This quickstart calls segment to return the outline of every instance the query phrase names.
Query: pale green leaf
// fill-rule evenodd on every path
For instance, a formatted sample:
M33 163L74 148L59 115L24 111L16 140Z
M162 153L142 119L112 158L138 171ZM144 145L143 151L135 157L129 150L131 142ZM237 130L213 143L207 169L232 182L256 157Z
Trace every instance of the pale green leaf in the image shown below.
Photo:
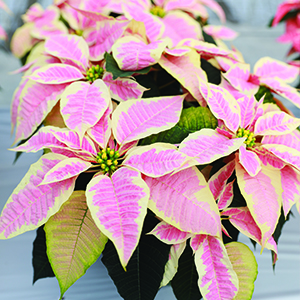
M233 266L233 268L237 275L239 280L239 289L238 293L233 300L251 300L254 289L254 283L256 279L258 271L258 266L255 257L250 249L244 244L237 242L232 242L225 245L228 255Z
M93 220L87 205L84 191L75 191L68 200L62 207L58 213L53 216L49 220L45 225L44 229L46 233L47 253L49 260L56 277L58 280L61 292L61 298L68 288L77 281L98 258L102 252L107 241L107 237L98 229Z

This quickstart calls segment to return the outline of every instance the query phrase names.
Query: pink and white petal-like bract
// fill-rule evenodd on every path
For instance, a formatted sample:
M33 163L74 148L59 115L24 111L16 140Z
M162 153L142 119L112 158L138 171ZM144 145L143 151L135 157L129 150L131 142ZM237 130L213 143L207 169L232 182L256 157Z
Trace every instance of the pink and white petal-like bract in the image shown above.
M139 241L144 219L146 215L149 196L149 189L145 182L143 181L139 172L125 167L122 167L113 173L112 177L101 175L95 176L89 183L86 191L87 203L93 218L100 231L104 233L114 244L119 255L122 266L125 268Z
M182 108L182 105L185 95L181 95L177 96L160 97L140 99L135 101L128 101L120 103L117 107L112 116L112 125L115 138L119 144L123 144L146 137L147 136L169 129L175 125L179 120Z
M221 240L213 236L205 235L198 235L191 239L191 246L195 253L195 263L198 275L199 275L198 284L201 293L205 300L232 300L238 292L239 284L238 278L233 268L227 253L225 246Z
M114 100L121 101L134 100L142 98L143 93L147 90L147 89L142 86L137 82L134 80L130 78L116 78L114 81L112 74L108 72L106 72L103 77L102 79L110 90L111 98L116 99Z
M255 152L249 150L245 147L242 145L239 149L239 163L243 166L250 176L256 176L261 169L261 162L259 158Z
M223 120L228 129L229 129L233 132L236 132L240 125L241 121L240 108L235 99L227 90L219 86L211 85L210 86L206 100L214 116L219 119Z
M193 235L190 235L192 234L180 230L173 226L163 221L159 223L156 226L149 234L152 234L160 240L165 243L170 245L183 243L184 242Z
M274 232L280 215L282 190L280 170L273 169L262 166L261 171L255 176L251 177L238 162L236 165L236 170L237 182L241 192L246 201L248 207L258 227L260 228L262 236L262 247L265 247L265 245Z
M187 155L196 159L199 164L207 164L216 160L222 157L224 157L234 152L239 149L244 142L245 138L241 138L229 139L225 136L219 133L214 130L205 128L191 134L187 138L183 140L179 147L179 151Z
M169 224L182 231L197 234L207 234L219 236L221 231L221 226L218 208L210 191L207 183L201 172L195 167L183 170L172 175L169 174L161 177L155 178L145 176L144 180L150 188L150 196L149 207L156 215Z
M45 45L45 51L50 54L61 59L64 59L65 62L72 61L81 71L85 71L88 67L89 63L89 48L87 44L83 38L76 35L67 34L69 35L56 35L51 37L46 40Z
M40 186L40 184L43 180L46 173L54 167L59 162L67 158L66 156L50 153L44 155L35 163L31 165L30 169L12 193L4 207L0 219L0 239L11 238L27 231L35 229L47 222L48 219L58 211L63 203L68 200L74 189L76 176L63 181Z
M141 147L131 151L122 164L133 168L148 176L153 177L159 177L168 174L181 167L188 159L186 155L178 151L176 147L170 144L159 143L155 143L148 146Z
M210 177L208 181L209 187L211 191L214 196L214 199L217 200L221 194L227 183L227 181L231 176L235 168L235 161L231 161L223 167Z
M84 79L84 76L80 70L76 67L70 65L55 63L56 64L51 64L40 68L35 71L30 75L27 77L30 78L30 79L40 83L47 84L59 84L71 82L79 80Z
M54 166L52 169L47 172L43 180L40 184L41 185L60 182L67 179L77 176L87 170L91 167L94 166L89 162L87 162L81 159L76 157L71 157L73 158L67 158L63 160Z
M65 124L72 130L76 131L81 138L82 139L86 131L97 123L103 115L109 105L111 100L109 91L104 82L100 78L91 84L84 82L74 82L66 88L61 97L60 108Z
M157 41L147 44L145 42L134 36L124 36L117 41L112 47L112 52L115 59L120 69L125 70L131 70L133 71L142 69L155 64L160 58L167 44L165 41L161 40Z

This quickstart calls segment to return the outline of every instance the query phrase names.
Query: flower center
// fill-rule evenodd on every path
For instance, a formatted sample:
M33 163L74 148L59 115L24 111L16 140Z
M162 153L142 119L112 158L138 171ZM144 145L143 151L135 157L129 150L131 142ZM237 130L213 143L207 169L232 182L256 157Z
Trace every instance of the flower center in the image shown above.
M104 71L104 69L98 65L94 66L92 66L92 67L88 69L86 76L86 79L92 83L97 79L102 78Z
M97 153L96 161L100 164L101 169L104 174L109 173L110 175L117 169L118 163L117 159L120 157L119 152L113 149L110 149L109 147L105 149L104 149Z
M163 8L159 6L154 6L150 9L150 13L161 18L163 18L165 15L166 14Z
M236 137L240 138L242 137L246 137L246 139L244 143L248 146L246 147L252 147L256 144L255 143L256 138L254 137L254 133L249 131L250 130L247 130L243 128L239 128L237 132L237 133Z
M82 36L83 34L83 30L79 29L76 29L74 33L79 36Z

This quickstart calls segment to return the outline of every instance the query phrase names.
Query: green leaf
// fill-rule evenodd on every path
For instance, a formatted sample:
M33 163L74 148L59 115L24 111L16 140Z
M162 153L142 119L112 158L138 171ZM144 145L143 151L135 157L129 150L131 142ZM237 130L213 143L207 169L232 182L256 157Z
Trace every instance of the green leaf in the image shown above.
M217 45L215 41L212 36L208 34L203 30L202 29L202 33L204 41L212 44Z
M217 119L215 118L207 107L202 107L192 107L185 109L183 109L179 121L175 126L168 130L150 136L140 141L140 145L149 145L156 142L164 142L174 144L178 144L184 140L189 134L197 131L203 128L208 128L215 129L217 126Z
M260 86L260 87L256 94L255 93L255 98L259 101L264 95L265 97L263 103L271 103L276 104L275 100L274 99L273 95L270 90L270 89L264 86Z
M57 277L61 291L61 298L68 288L87 272L86 271L98 258L102 252L107 241L107 237L102 234L94 222L92 218L86 203L85 191L75 191L66 203L61 207L60 211L49 219L45 226L47 249L48 257L56 277Z
M191 248L188 243L182 255L180 256L178 270L171 282L172 288L177 300L198 300L202 298L198 285L198 275L195 264L194 260L194 256Z
M247 246L242 243L238 242L233 242L225 245L229 258L233 266L233 268L237 275L239 280L239 289L238 293L234 299L235 300L251 300L254 289L254 283L256 279L258 272L258 266L255 257L252 252Z
M135 76L136 81L141 85L149 89L143 93L143 98L178 95L182 93L181 84L171 75L157 64L152 66L152 70L148 74Z
M37 229L37 234L35 239L33 243L33 249L32 256L33 254L32 262L34 273L33 280L33 284L39 279L50 277L54 277L55 275L50 264L46 251L46 239L44 230L44 226L42 226Z
M285 219L283 208L282 210L281 208L281 212L277 225L273 234L273 237L277 245L282 232L282 229L285 223L289 220L290 216L293 213L289 212L286 217ZM272 251L271 250L272 258L272 262L274 262L274 254L276 254ZM275 265L277 264L273 264L273 269L275 269Z
M104 57L106 61L106 68L105 66L106 71L107 71L113 74L113 79L115 79L119 77L126 77L131 76L134 74L145 74L149 72L151 68L152 67L148 67L140 70L132 71L124 71L119 68L117 64L117 63L113 57L113 56L108 53L105 53Z
M216 85L219 85L221 82L221 71L215 67L210 63L206 60L202 58L201 59L201 67L205 72L207 76L208 80L208 82L212 83Z
M144 226L139 243L130 260L126 267L126 272L122 267L116 250L112 242L108 242L103 252L102 260L107 269L109 274L117 288L120 295L126 300L153 300L158 292L164 273L170 250L170 246L163 243L153 236L147 234L157 225L158 221L153 214L148 212L144 222Z

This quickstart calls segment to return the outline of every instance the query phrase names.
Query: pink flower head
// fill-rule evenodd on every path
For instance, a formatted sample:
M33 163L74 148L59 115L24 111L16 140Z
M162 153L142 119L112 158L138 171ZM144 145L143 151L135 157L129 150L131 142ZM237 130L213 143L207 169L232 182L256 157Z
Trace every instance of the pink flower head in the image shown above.
M272 23L272 26L276 26L282 19L287 13L293 10L300 10L300 1L298 0L287 0L285 1L279 5L275 14L275 16Z
M61 98L60 107L64 121L69 128L76 130L82 137L87 128L95 125L105 111L111 101L111 95L115 99L121 101L140 98L145 89L132 79L128 78L120 78L113 80L111 73L105 72L104 61L94 64L89 59L89 47L82 37L74 35L58 35L47 39L45 46L45 53L53 58L40 68L35 67L30 75L25 80L23 85L21 85L14 101L19 105L13 105L13 114L16 115L16 141L30 136L37 127Z

